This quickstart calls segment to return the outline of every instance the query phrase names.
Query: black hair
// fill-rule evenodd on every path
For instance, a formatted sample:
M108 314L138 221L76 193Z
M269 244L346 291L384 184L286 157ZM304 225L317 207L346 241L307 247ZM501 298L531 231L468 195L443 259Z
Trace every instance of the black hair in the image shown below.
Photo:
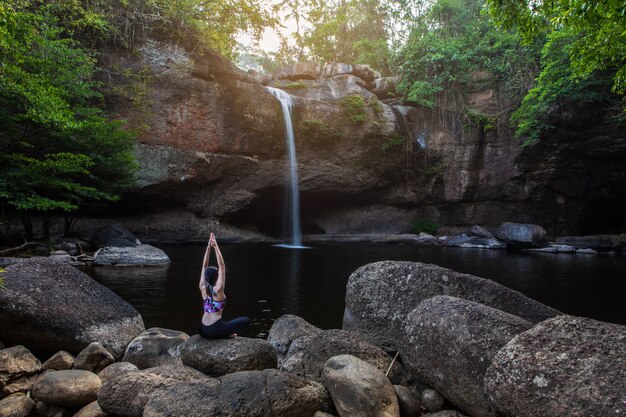
M213 266L208 266L204 271L205 282L211 286L215 286L218 276L218 268L217 268Z

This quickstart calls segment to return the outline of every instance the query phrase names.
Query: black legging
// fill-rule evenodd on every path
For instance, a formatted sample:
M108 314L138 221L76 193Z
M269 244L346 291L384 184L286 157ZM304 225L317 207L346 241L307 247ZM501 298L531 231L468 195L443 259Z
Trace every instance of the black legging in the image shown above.
M246 328L250 323L250 319L247 317L239 317L229 321L225 321L221 319L208 326L201 324L199 331L200 335L206 338L223 338L228 337L240 330Z

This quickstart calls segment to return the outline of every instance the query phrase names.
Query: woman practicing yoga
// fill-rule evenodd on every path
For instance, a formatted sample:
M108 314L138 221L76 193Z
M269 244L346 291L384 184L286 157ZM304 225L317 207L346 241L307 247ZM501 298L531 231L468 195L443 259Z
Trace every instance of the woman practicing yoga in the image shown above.
M248 317L239 317L229 321L222 320L222 314L226 301L226 297L224 291L226 274L224 261L220 250L213 233L211 233L209 242L206 249L203 262L199 286L203 301L204 312L199 331L202 336L208 338L213 338L236 337L236 332L248 326L250 321ZM218 267L208 266L210 257L211 248L214 248L216 255Z

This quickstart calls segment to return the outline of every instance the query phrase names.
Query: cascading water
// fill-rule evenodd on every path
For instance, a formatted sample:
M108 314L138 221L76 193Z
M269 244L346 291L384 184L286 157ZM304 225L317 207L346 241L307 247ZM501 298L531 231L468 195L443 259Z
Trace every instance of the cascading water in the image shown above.
M291 113L293 106L293 101L291 96L282 90L271 87L266 87L271 94L279 100L283 113L284 123L289 155L289 166L290 186L288 189L288 200L291 234L291 243L286 247L297 248L302 248L302 242L300 220L300 212L297 163L293 128L292 124Z

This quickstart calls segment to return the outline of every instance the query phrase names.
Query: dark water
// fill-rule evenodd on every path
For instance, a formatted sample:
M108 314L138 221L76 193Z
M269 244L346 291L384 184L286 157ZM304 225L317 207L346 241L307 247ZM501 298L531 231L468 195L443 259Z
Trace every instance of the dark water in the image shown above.
M349 275L361 265L380 260L409 260L436 264L458 271L491 279L564 312L611 322L626 324L626 258L561 254L527 254L472 249L381 244L319 244L305 250L293 250L267 245L224 245L222 249L227 270L226 292L228 301L223 318L245 315L252 319L252 326L242 336L265 336L274 320L284 314L295 314L322 328L340 328L344 308L345 286ZM96 268L92 273L95 278L134 306L143 316L146 327L165 327L195 334L202 314L201 301L198 285L201 264L205 246L161 246L173 261L169 268Z

